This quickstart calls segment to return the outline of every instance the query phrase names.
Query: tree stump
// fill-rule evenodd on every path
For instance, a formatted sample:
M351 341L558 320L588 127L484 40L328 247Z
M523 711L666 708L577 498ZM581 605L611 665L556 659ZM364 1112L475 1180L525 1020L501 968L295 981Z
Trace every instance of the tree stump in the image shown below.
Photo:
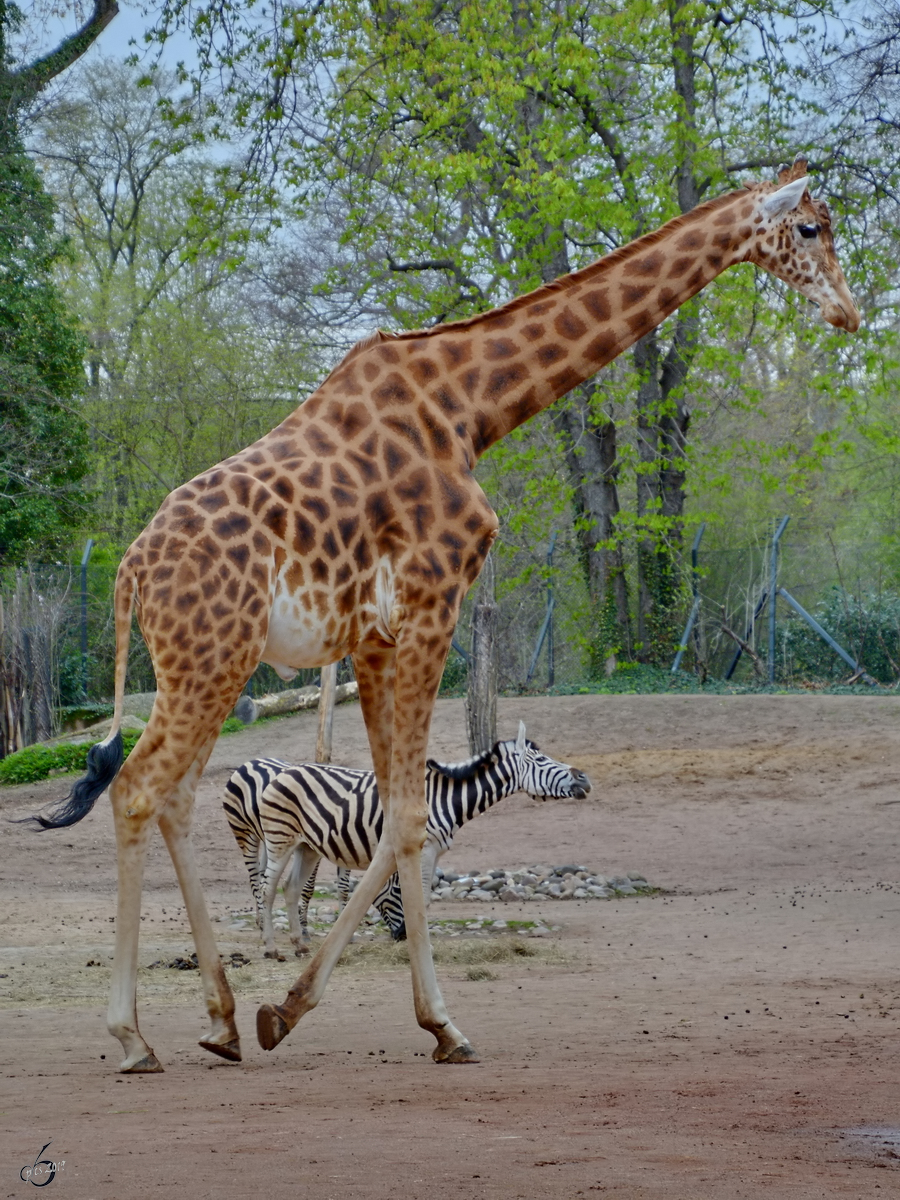
M493 558L489 553L482 570L472 622L472 648L468 674L468 687L466 709L468 736L471 754L480 754L491 748L497 740L497 690L498 660L496 638L496 614Z

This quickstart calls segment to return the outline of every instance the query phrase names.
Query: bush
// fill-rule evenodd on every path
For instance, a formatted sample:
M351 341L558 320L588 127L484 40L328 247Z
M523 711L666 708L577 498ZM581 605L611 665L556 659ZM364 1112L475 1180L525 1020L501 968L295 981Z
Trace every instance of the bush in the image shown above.
M40 745L27 747L0 760L0 784L9 785L29 783L46 779L54 772L81 772L86 769L88 750L97 742L76 744L63 744L51 747ZM140 735L136 732L125 732L123 736L123 744L126 757L134 747Z
M0 760L0 785L11 785L35 782L48 778L53 772L82 772L86 769L88 750L101 739L90 743L70 744L64 743L56 746L36 745L27 747ZM247 727L236 718L230 716L224 721L221 733L225 734L243 731ZM126 758L141 735L138 731L123 732L123 745Z
M468 666L465 659L453 648L451 650L445 665L439 690L439 695L444 697L464 695L467 687L468 677Z
M835 586L812 611L813 618L871 675L882 683L894 682L900 672L894 664L900 664L900 596L888 592L856 597ZM783 643L788 666L793 675L804 679L832 681L847 676L851 668L797 615L784 626Z

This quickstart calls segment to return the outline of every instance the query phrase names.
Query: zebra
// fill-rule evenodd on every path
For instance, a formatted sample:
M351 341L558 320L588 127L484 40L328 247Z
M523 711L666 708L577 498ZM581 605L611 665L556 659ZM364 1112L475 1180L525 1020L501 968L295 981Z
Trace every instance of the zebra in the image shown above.
M223 806L228 822L245 862L256 907L256 924L261 931L264 927L263 906L267 861L266 846L259 810L259 801L268 785L291 764L275 758L260 758L247 761L234 771L226 785ZM304 939L308 943L307 913L314 890L320 857L316 855L312 868L306 861L306 882L301 891L296 885L301 867L301 849L297 847L295 866L285 885L285 891L299 907ZM337 870L341 908L347 902L350 890L350 871L340 865Z
M262 921L266 956L277 957L271 913L278 882L291 856L295 860L284 888L293 943L298 956L309 951L304 909L312 892L310 879L322 856L344 868L366 868L382 833L383 813L373 772L316 764L287 766L244 804L255 813L264 846L253 865L266 858L264 894L253 892ZM537 798L560 797L584 798L592 788L585 774L548 757L525 737L525 725L520 723L517 739L497 742L490 751L453 765L427 760L425 785L428 813L422 871L424 892L428 899L436 863L451 845L458 828L506 796L521 790ZM398 879L396 873L380 892L375 903L396 940L406 935ZM240 767L229 783L232 801L247 779L262 782L265 775L253 762ZM293 901L303 893L303 909Z

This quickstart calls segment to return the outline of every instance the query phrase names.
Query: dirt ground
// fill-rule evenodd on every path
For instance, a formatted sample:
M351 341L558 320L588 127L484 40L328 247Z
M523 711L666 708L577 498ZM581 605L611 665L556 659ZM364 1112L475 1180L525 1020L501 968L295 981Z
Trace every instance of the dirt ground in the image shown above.
M233 971L245 1062L227 1065L196 1047L205 1027L197 974L148 967L192 948L171 866L158 838L147 866L139 993L142 1031L167 1069L161 1076L118 1075L119 1047L106 1033L104 1017L115 898L114 848L108 803L70 830L41 834L7 824L0 873L0 1200L32 1194L19 1172L38 1157L65 1162L47 1195L75 1200L172 1196L314 1200L566 1200L579 1196L629 1200L900 1196L900 863L900 700L886 697L581 696L500 701L501 735L512 736L521 715L541 748L588 771L595 789L585 801L508 800L464 829L442 865L459 869L574 862L607 874L639 869L662 893L613 901L440 904L431 909L439 917L542 918L559 930L535 943L542 953L498 964L478 980L454 964L439 968L449 1012L484 1056L479 1066L440 1067L430 1062L431 1039L415 1026L407 971L358 963L338 968L324 1002L271 1054L256 1045L253 1016L260 1000L280 1000L299 963L263 961L256 931L232 916L249 905L244 868L219 807L223 781L242 760L265 752L300 761L313 755L316 715L301 714L220 739L198 794L196 849L223 953L241 951L252 962ZM347 704L335 716L336 759L355 766L370 763L358 706ZM441 759L465 758L462 702L441 701L430 748ZM67 790L68 780L0 791L2 814L20 816Z

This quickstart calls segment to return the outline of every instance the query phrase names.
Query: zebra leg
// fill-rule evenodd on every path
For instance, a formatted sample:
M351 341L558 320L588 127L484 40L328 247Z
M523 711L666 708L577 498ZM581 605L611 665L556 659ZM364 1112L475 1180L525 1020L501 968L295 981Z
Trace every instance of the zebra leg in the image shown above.
M426 907L430 904L435 868L442 849L436 843L428 838L423 848L421 858L421 869L423 889Z
M339 900L339 911L343 911L349 899L350 893L350 872L346 867L337 866L337 881Z
M308 925L308 910L310 901L313 895L320 856L312 847L302 843L295 848L293 864L284 888L285 897L290 927L290 936L295 949L295 956L300 957L310 954L310 943Z
M264 927L264 915L265 880L267 865L267 854L264 839L259 839L257 847L256 857L253 870L251 870L251 888L256 906L256 921L257 927L261 932Z
M266 882L263 906L263 921L264 957L284 961L284 957L279 954L275 945L272 911L277 889L278 883L287 864L294 852L294 845L288 847L277 860L269 859L266 875Z
M339 902L339 912L342 912L348 902L350 894L350 882L351 878L349 869L342 866L337 866L337 882ZM351 942L357 942L355 933L351 938Z

